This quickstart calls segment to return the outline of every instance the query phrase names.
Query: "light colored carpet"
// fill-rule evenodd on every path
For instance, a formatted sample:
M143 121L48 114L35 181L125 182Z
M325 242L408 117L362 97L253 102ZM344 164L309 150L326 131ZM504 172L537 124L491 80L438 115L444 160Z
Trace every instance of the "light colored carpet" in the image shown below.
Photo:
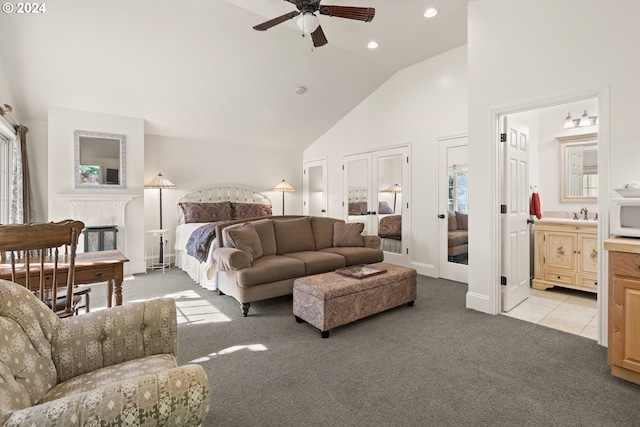
M610 376L605 349L592 340L504 316L487 315L464 308L467 285L419 276L417 301L414 307L403 306L333 330L329 339L321 339L319 331L307 324L297 324L292 314L292 297L288 296L252 304L249 317L243 318L238 304L230 297L201 289L182 271L172 268L164 275L160 272L139 275L124 283L124 302L169 294L176 298L180 315L180 364L198 362L206 369L212 388L212 403L206 426L631 426L640 424L640 387ZM98 284L92 292L92 308L104 305L104 287Z

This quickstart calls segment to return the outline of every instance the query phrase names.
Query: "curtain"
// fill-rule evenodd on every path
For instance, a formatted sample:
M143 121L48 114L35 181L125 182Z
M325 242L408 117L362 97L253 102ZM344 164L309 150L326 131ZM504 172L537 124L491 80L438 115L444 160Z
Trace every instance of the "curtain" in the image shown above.
M11 192L11 201L9 219L9 223L25 223L35 221L35 217L33 205L33 195L31 189L28 160L26 135L29 130L26 126L19 126L17 130L17 139L14 146L12 183Z

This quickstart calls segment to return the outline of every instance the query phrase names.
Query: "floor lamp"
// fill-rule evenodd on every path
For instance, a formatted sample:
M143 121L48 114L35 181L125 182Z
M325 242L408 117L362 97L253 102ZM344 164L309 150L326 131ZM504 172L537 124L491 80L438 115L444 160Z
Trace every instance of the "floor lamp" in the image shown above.
M282 215L284 216L285 212L284 205L284 193L287 192L293 192L295 191L294 187L283 179L283 180L272 188L272 191L281 191L282 193Z
M395 184L383 190L383 192L390 192L394 194L394 204L393 211L395 214L396 208L396 206L397 194L401 192L402 191L401 187L397 184Z
M175 184L174 184L166 178L160 173L159 174L144 184L144 189L159 189L159 198L160 230L162 230L162 190L176 188ZM161 232L160 237L159 264L162 266L164 265L163 248L164 247L163 240L163 235Z

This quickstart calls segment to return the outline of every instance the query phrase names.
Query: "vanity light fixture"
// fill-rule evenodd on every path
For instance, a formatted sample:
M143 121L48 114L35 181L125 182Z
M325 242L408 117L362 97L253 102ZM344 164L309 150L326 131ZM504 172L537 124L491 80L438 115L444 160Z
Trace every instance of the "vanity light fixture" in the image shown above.
M571 115L569 112L564 122L564 128L566 129L578 127L582 127L594 125L598 124L598 116L589 116L586 109L580 119L572 119Z
M580 127L592 125L591 124L590 118L586 110L584 110L584 112L582 116L579 121L578 126Z
M425 11L424 16L427 18L431 18L435 17L438 13L439 11L437 8L431 7Z
M572 118L570 113L569 112L564 122L564 128L566 129L575 127L575 124Z

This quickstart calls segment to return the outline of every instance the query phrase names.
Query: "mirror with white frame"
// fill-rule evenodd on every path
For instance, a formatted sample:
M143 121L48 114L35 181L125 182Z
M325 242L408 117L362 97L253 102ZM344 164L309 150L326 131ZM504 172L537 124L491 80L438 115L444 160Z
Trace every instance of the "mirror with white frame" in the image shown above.
M75 187L80 188L113 189L126 188L126 139L125 135L77 130L74 133L74 159Z
M598 192L598 166L597 162L598 152L597 133L590 134L557 138L561 143L561 202L574 202L578 201L593 202L597 202Z

